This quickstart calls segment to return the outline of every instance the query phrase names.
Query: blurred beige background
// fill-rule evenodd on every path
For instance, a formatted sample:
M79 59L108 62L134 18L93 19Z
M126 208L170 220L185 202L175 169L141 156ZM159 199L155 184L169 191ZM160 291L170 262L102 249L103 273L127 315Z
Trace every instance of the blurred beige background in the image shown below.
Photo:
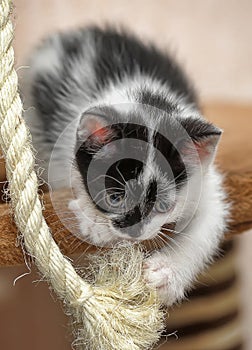
M16 26L15 48L20 78L25 74L27 57L33 45L37 44L40 38L54 30L92 23L107 23L124 24L143 38L152 40L164 48L170 48L177 56L193 79L199 91L203 102L211 100L228 101L240 103L252 104L252 0L137 0L133 1L119 0L16 0L14 10ZM25 267L0 269L0 348L5 340L4 350L15 350L18 341L19 349L50 350L57 350L71 349L66 340L67 331L64 317L56 311L60 308L52 299L48 290L43 283L31 283L36 279L35 275L23 277L14 287L12 286L14 278L27 271ZM250 301L252 289L252 282L250 274L251 261L252 233L243 235L241 242L241 252L239 262L242 271L243 287L242 293L246 314L244 324L248 336L252 327L252 305ZM252 340L248 338L247 350L252 350Z
M184 65L193 78L203 99L212 99L251 102L252 96L252 0L138 0L132 1L120 0L15 0L16 8L16 43L17 65L25 64L25 57L33 45L37 43L38 39L54 30L92 23L108 23L123 24L144 38L151 39L164 48L170 47Z

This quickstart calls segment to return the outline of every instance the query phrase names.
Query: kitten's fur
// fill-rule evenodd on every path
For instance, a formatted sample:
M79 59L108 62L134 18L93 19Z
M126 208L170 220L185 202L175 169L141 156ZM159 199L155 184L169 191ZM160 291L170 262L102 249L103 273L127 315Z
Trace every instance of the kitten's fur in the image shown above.
M38 158L49 164L50 155L54 153L50 163L50 179L52 187L73 186L77 198L68 204L79 220L81 236L97 244L103 244L124 238L141 240L159 235L164 239L164 232L170 232L170 228L162 225L176 222L175 230L166 247L154 252L145 263L145 275L147 282L157 288L162 299L168 306L181 299L197 275L214 254L223 235L227 210L224 200L221 177L216 171L212 163L214 158L221 131L201 117L194 91L181 69L170 57L152 46L145 45L132 36L110 29L103 30L93 27L54 35L45 41L35 53L32 61L25 94L26 105L36 107L27 112L27 118L32 130L34 145L38 152ZM93 190L98 196L102 193L99 183L99 171L115 157L127 152L126 160L117 161L115 166L110 167L106 181L106 193L98 203L92 199L88 186L88 169L91 164L95 164L93 175L97 176ZM139 198L132 208L118 213L117 208L125 207L132 193ZM155 149L160 151L171 168L165 168ZM125 179L131 188L128 193L122 185ZM70 173L68 165L74 162L74 173ZM131 160L140 156L143 161ZM119 145L114 141L123 141Z

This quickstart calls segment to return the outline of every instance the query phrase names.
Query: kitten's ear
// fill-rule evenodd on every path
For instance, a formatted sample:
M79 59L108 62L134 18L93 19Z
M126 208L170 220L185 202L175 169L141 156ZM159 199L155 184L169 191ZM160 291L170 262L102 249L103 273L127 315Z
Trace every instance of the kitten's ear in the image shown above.
M222 134L222 130L218 128L212 124L200 118L196 119L192 118L189 118L182 121L182 125L184 128L190 139L190 140L185 142L180 150L182 154L189 162L193 163L195 160L195 155L198 157L202 165L206 167L213 161L215 156L218 143Z
M109 144L113 140L115 136L115 132L108 123L105 117L93 114L88 114L84 113L81 117L77 130L77 141L80 146L88 152L93 154L99 151L103 147ZM106 147L105 151L111 152L113 147Z
M107 127L105 117L96 115L94 114L87 114L85 113L81 116L77 130L77 138L83 141L87 140L88 137L93 137L98 140L96 141L102 143L107 136L108 136L109 130Z

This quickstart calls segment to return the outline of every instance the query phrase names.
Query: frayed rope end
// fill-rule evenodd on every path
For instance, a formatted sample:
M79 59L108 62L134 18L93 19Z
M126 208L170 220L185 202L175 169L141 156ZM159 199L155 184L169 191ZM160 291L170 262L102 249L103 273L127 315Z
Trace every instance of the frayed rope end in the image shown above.
M90 264L85 274L93 286L93 294L80 305L71 306L67 308L67 313L71 315L74 321L73 326L75 340L72 345L77 349L94 350L130 350L145 350L151 348L159 339L164 327L164 312L162 309L155 290L151 289L144 281L142 271L142 266L145 255L142 247L128 244L121 244L111 250L106 252L94 254L90 258Z

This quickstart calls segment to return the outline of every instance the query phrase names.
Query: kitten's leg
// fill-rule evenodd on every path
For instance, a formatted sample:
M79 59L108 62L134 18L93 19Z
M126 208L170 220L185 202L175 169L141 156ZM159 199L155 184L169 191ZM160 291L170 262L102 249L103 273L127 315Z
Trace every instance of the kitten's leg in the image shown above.
M163 303L167 305L172 305L177 301L181 301L184 297L185 291L190 288L197 275L205 266L216 251L222 235L223 229L223 220L220 220L219 225L215 225L197 224L189 232L179 234L182 236L176 238L176 244L173 244L172 247L166 247L154 253L151 257L147 259L144 265L144 270L145 278L148 284L157 289L160 298Z

